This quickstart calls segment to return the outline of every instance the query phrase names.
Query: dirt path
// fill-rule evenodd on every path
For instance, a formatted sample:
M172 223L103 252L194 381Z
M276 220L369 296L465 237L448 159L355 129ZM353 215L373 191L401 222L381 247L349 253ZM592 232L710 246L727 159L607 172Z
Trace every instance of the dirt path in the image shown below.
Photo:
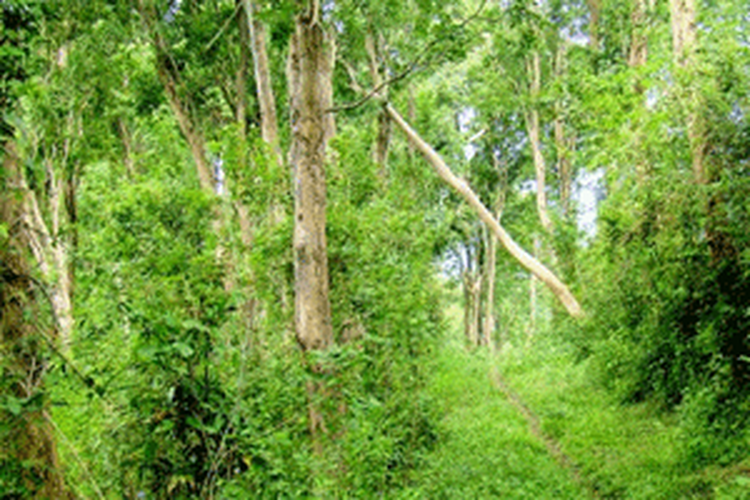
M562 468L568 472L573 480L589 493L590 497L596 499L600 498L596 485L584 477L575 463L562 449L559 442L554 438L543 431L539 417L525 403L521 397L505 380L499 372L497 367L493 366L490 372L490 379L493 386L503 394L514 408L521 414L528 424L530 432L543 443L549 454L558 464Z

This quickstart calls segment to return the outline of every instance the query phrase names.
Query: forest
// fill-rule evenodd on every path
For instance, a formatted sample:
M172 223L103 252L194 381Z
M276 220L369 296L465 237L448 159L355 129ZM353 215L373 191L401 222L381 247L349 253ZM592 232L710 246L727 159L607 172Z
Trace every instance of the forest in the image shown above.
M748 499L750 489L750 8L741 0L0 0L0 499L118 499L377 498L410 499Z

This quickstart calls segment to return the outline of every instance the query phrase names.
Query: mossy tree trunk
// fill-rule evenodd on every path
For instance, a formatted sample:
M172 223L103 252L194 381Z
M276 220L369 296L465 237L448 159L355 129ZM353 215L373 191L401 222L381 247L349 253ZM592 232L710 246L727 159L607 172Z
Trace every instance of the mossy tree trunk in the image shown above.
M0 478L6 486L10 484L13 492L23 498L40 499L44 498L65 499L72 497L65 484L58 460L55 438L48 410L49 405L44 386L47 363L45 353L47 344L56 342L54 322L43 320L45 308L41 302L45 299L32 275L34 266L30 263L32 239L24 187L17 158L11 144L6 144L0 193L0 224L8 230L0 244L0 366L1 373L0 392L0 441L4 444L0 448Z

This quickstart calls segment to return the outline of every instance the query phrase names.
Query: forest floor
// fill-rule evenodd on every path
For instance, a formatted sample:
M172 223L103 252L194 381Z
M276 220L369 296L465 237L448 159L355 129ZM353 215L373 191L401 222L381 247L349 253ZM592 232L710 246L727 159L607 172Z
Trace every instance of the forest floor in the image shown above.
M523 349L506 346L499 353L491 354L482 349L470 352L465 349L460 333L449 337L436 357L430 388L431 395L442 407L441 435L445 437L427 458L428 466L416 479L419 491L406 492L406 498L539 499L575 499L598 498L625 499L750 499L750 461L726 467L694 467L685 462L684 443L687 438L673 417L647 404L622 405L593 380L588 366L574 358L572 350L559 341L535 339Z

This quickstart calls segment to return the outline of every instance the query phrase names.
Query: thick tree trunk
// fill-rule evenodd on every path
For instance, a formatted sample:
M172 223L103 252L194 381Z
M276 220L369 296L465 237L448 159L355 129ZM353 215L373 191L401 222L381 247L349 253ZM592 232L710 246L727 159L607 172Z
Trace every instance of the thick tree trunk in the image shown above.
M531 57L531 60L527 61L527 70L530 81L530 93L533 101L526 115L526 124L536 175L536 198L538 215L542 226L548 233L552 231L552 223L548 215L546 191L546 163L541 150L541 137L539 114L537 108L537 100L539 95L541 80L540 59L538 51L534 51Z
M17 187L23 195L24 210L22 212L23 222L29 231L28 236L29 247L42 274L49 287L50 300L61 349L67 350L70 345L74 322L72 304L72 284L69 253L69 238L64 234L62 219L66 213L62 206L64 201L63 183L54 172L52 161L48 157L45 161L47 174L49 225L43 218L36 193L30 189L22 172L17 173Z
M327 142L334 133L333 115L328 112L332 104L332 77L334 62L334 46L319 22L320 7L317 0L311 0L307 12L297 16L291 42L288 70L292 139L290 160L294 176L294 196L295 202L294 225L295 313L295 328L297 339L305 352L327 349L333 344L326 231L326 179L325 170ZM322 437L326 432L327 423L319 401L332 397L327 388L311 380L307 385L308 399L308 421L314 454L322 457L324 449ZM310 368L315 374L324 370L321 366L315 365Z
M327 143L333 132L333 117L328 111L332 103L332 76L334 60L333 44L318 21L319 7L313 0L309 13L298 16L291 45L289 67L292 143L290 158L294 174L295 219L294 236L295 264L295 320L297 339L306 351L324 349L333 343L329 294L329 278L326 233L326 181L325 168Z
M675 62L680 66L684 67L689 63L695 46L696 36L696 4L695 0L669 0L672 29L673 51Z
M477 196L465 182L454 175L439 154L428 144L417 133L389 103L386 108L394 122L404 133L408 139L423 155L439 176L457 192L472 208L493 233L510 254L525 268L535 275L547 286L563 305L571 316L578 317L583 316L583 311L576 299L564 283L536 259L530 255L516 243L482 203Z
M32 267L27 258L33 238L32 228L25 222L31 219L25 212L30 207L24 200L26 191L15 154L10 144L7 148L3 167L2 188L0 192L0 220L8 229L8 240L0 249L0 356L3 360L0 398L12 401L28 401L33 398L41 398L42 403L33 405L35 409L19 408L19 413L0 409L0 419L3 423L3 445L0 449L0 464L8 470L14 465L18 468L11 473L18 483L29 490L28 498L41 499L46 498L67 499L72 497L65 485L58 461L53 430L46 411L48 404L44 389L45 360L39 348L44 344L43 335L54 343L54 335L44 333L44 322L39 320L40 308L37 303L40 298L31 279Z

